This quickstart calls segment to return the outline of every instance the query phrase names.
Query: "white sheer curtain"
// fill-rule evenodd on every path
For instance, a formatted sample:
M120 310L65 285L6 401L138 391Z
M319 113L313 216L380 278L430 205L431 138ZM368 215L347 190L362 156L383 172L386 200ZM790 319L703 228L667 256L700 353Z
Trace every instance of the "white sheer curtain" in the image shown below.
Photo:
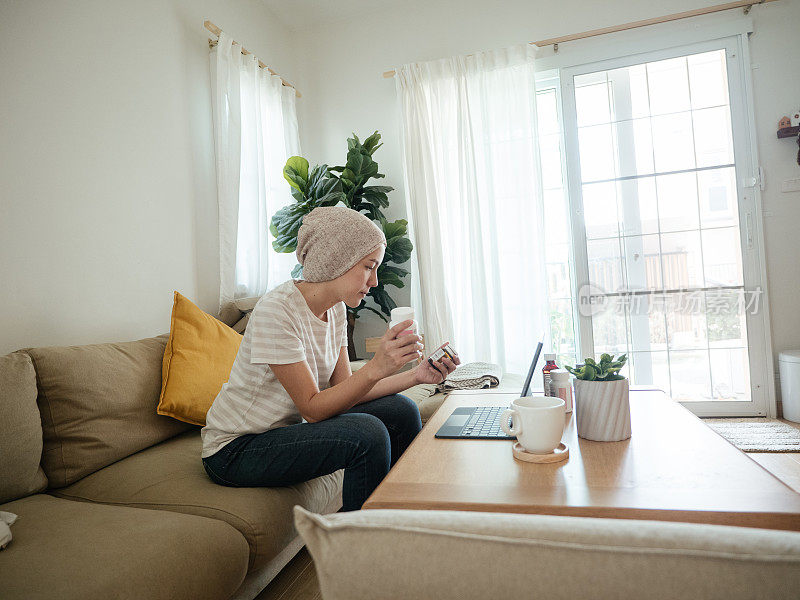
M261 296L269 289L289 278L295 262L293 254L277 254L272 248L268 229L271 217L280 208L293 200L282 173L287 158L300 153L294 90L281 84L281 78L258 66L258 59L253 54L243 55L240 47L223 31L217 45L211 50L210 57L219 214L220 268L220 310L237 301Z
M507 371L526 372L536 342L543 338L548 345L549 324L543 235L545 220L538 152L533 51L527 45L508 49L403 66L397 70L397 88L401 102L408 212L415 250L412 254L412 301L428 346L450 340L466 361L489 361L501 364Z

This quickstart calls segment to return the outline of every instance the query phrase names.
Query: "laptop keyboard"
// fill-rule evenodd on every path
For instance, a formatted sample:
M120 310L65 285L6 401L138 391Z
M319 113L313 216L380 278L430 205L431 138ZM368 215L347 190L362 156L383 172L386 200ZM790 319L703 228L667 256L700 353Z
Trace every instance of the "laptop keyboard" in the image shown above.
M500 414L509 407L505 406L487 407L479 407L475 409L467 423L463 427L460 433L460 437L473 437L480 438L493 437L510 439L514 439L509 436L500 428L499 421Z

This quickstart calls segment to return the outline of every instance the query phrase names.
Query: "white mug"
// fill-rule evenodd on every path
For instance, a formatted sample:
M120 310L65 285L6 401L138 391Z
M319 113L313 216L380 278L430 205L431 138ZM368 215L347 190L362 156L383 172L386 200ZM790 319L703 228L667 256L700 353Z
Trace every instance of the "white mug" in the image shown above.
M537 454L549 454L560 444L565 424L565 401L560 398L540 396L529 396L515 399L511 404L511 408L505 410L500 417L500 426L506 434L517 437L518 442L526 451ZM512 426L507 425L510 417Z

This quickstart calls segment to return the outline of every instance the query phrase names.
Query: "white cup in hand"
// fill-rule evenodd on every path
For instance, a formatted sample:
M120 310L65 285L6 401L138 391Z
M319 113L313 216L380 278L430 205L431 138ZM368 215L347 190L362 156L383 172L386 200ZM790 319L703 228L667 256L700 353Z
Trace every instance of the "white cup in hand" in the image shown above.
M549 454L559 445L565 425L565 403L563 399L543 396L528 396L513 400L510 408L505 410L500 417L500 426L505 433L512 436L516 436L519 443L526 451L537 454ZM511 418L511 426L507 423Z

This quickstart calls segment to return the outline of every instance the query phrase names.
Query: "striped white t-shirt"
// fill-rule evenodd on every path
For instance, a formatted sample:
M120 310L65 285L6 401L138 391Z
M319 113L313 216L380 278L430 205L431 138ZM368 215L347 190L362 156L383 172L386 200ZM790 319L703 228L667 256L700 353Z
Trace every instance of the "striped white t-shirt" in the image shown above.
M293 280L289 280L265 294L254 307L228 380L222 387L206 416L206 426L201 429L203 458L210 456L235 438L245 434L261 433L274 428L302 422L302 418L288 393L278 380L268 364L288 364L305 360L318 384L320 390L327 389L342 346L347 346L347 325L345 304L341 301L326 312L327 322L320 319L313 313Z

